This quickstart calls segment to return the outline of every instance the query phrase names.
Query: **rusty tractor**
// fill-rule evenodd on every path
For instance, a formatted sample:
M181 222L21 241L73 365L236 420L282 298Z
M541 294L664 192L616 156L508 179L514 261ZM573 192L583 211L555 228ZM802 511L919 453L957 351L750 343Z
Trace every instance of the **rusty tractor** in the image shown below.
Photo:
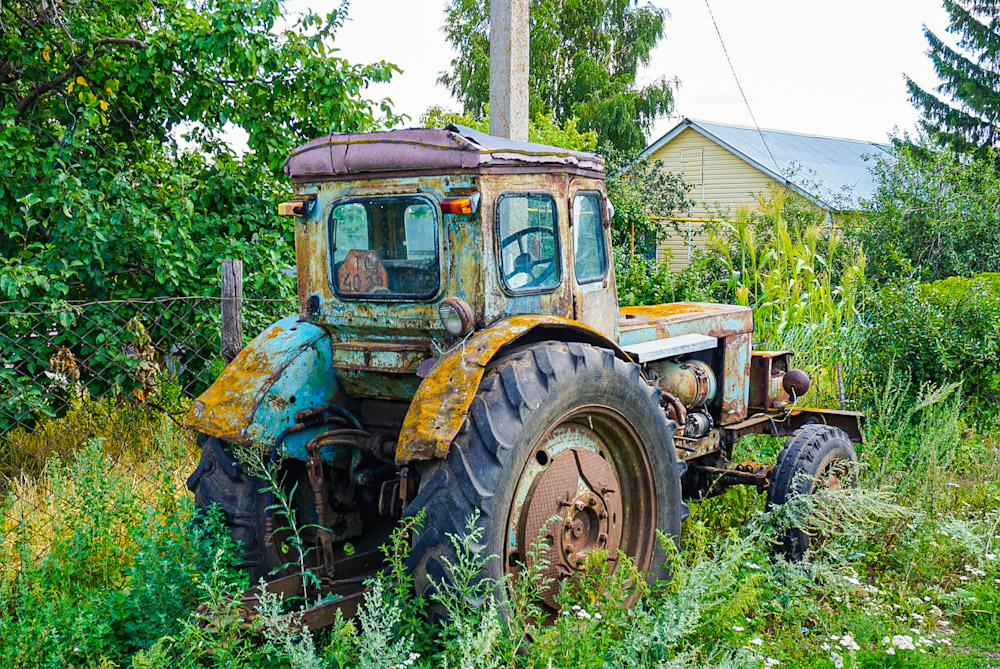
M557 583L576 574L585 558L594 551L625 552L651 580L665 577L658 531L677 541L687 510L684 500L716 495L735 485L754 486L775 506L817 487L847 485L864 423L860 413L802 408L811 380L791 365L791 352L752 350L752 310L724 304L680 303L618 308L610 242L611 205L606 198L603 161L599 156L489 136L461 126L322 137L297 149L285 164L295 195L279 209L295 221L299 313L272 324L245 348L191 408L186 423L198 433L202 459L188 482L199 505L220 504L252 579L278 575L269 588L291 593L296 587L295 569L314 569L325 591L340 596L333 605L350 615L362 594L364 580L385 566L379 548L402 517L424 512L424 523L412 532L409 563L417 590L425 593L445 574L451 534L460 534L475 510L484 533L488 577L501 578L522 568L535 541L556 583L543 598L554 609ZM262 448L281 479L310 545L307 564L288 567L287 522L233 447ZM788 438L775 465L731 462L733 443L751 433ZM791 532L784 548L794 557L805 551L808 536ZM306 622L315 628L332 618L321 610Z

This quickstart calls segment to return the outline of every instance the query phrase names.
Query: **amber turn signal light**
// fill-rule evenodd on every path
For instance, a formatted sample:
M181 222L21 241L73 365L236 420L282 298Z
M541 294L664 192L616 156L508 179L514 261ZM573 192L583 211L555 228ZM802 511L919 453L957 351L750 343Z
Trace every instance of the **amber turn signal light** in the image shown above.
M454 197L446 198L441 201L441 211L445 214L472 214L476 212L479 197Z
M282 216L304 216L309 213L315 200L315 195L308 197L304 197L283 202L278 204L278 214Z

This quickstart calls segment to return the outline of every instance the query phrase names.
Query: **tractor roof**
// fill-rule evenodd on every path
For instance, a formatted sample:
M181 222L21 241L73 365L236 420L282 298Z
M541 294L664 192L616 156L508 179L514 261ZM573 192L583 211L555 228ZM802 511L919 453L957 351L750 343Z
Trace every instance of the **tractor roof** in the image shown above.
M284 172L298 182L354 177L361 174L384 173L475 171L497 168L536 171L558 169L580 171L603 177L604 161L599 155L492 136L460 125L451 125L444 129L405 129L359 134L334 134L316 139L297 148L286 161Z

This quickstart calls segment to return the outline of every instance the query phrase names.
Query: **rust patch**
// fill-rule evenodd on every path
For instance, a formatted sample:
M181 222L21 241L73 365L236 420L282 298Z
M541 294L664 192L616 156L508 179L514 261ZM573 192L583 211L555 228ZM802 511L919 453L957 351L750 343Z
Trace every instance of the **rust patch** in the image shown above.
M720 421L721 425L727 425L740 422L746 418L750 386L751 334L739 334L725 338L722 380L722 407Z
M414 396L403 425L396 453L396 462L400 465L413 461L446 457L451 443L461 426L485 372L485 367L501 348L536 329L553 328L562 334L553 334L552 339L584 341L599 344L614 351L622 359L629 360L628 356L613 342L596 330L580 322L554 316L526 315L507 318L463 341L443 355L424 380ZM569 337L571 333L576 335L576 339Z

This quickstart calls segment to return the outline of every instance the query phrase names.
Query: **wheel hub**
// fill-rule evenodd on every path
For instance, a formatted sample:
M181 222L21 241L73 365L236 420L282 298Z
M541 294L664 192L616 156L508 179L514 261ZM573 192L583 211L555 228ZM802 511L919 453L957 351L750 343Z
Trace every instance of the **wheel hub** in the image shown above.
M586 557L596 550L607 550L610 560L614 561L622 539L622 503L618 478L610 464L598 453L585 448L568 448L555 455L536 479L534 489L526 500L518 534L518 545L529 549L533 546L548 562L544 575L552 579L552 583L543 594L544 601L554 609L558 582L580 570ZM581 431L590 432L582 426L573 426Z

